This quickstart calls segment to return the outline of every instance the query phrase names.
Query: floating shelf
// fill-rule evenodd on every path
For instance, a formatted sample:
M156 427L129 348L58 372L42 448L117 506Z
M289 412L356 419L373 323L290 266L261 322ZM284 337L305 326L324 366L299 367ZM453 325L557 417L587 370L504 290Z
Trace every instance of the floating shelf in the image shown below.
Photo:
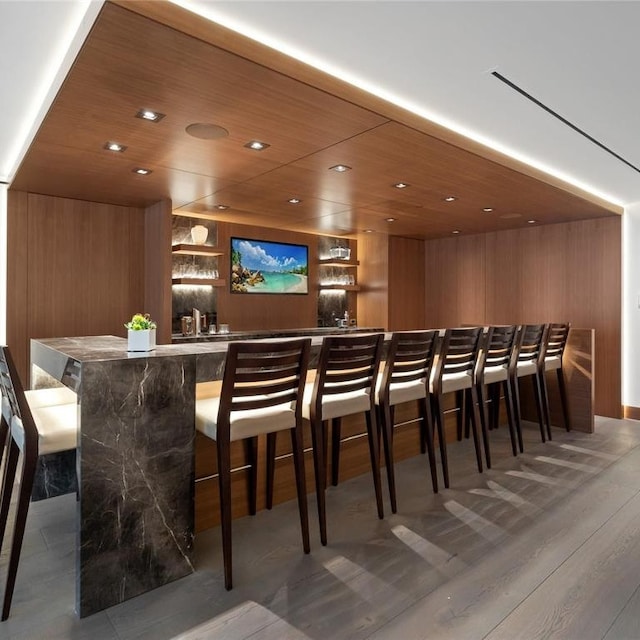
M221 256L225 254L217 247L203 245L199 245L183 243L172 245L172 253L176 254L191 255Z
M318 263L322 266L341 267L349 268L350 267L356 267L359 265L359 261L355 260L343 260L334 258L320 259Z
M325 285L320 285L320 290L337 290L354 291L356 292L361 290L361 287L358 285L353 285L331 284L327 284Z
M172 278L172 284L193 285L212 286L217 287L221 287L226 286L226 280L220 279L198 278L194 278L183 277L179 278Z

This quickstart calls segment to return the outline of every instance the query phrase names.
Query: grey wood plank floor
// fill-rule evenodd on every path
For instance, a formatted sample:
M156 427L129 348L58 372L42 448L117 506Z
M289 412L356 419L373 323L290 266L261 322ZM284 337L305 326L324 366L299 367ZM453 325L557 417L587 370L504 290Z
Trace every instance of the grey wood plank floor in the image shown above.
M432 495L425 456L397 463L398 513L377 519L370 475L346 481L327 492L329 546L319 545L314 496L310 496L312 552L303 555L294 501L234 522L234 589L227 593L223 587L219 529L196 536L196 574L80 621L74 614L75 496L66 496L32 504L10 619L0 625L0 639L168 639L281 640L370 639L374 640L467 639L507 640L521 638L640 640L640 422L598 419L594 435L554 429L554 441L541 444L536 426L525 429L525 454L512 457L506 428L491 433L493 469L477 474L470 441L449 445L451 488ZM7 551L1 557L3 579Z

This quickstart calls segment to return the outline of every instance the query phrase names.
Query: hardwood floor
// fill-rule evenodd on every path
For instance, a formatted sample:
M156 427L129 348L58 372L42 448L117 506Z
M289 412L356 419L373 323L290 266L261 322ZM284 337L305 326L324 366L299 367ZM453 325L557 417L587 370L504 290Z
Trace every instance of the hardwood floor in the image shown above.
M234 522L234 590L224 591L218 528L196 536L196 574L80 621L74 615L75 496L66 496L33 504L10 619L0 625L0 639L118 639L330 640L350 639L393 640L488 639L638 640L640 636L640 421L598 419L594 435L553 429L554 441L542 444L534 424L525 429L525 454L513 458L506 427L491 433L493 469L477 474L471 441L449 445L451 488L432 495L425 455L396 464L398 513L392 516L385 496L386 519L378 520L369 473L327 490L328 547L320 546L313 495L310 496L312 554L302 554L296 505L294 501Z

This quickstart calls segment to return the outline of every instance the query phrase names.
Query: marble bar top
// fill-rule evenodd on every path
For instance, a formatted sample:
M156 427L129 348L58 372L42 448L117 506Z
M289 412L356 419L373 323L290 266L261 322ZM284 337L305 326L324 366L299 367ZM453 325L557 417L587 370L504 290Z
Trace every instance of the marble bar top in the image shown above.
M301 330L267 332L239 333L230 334L226 340L206 341L195 341L166 345L159 345L151 352L127 352L127 338L109 335L101 336L66 337L31 340L31 357L32 363L43 369L59 381L64 381L65 373L71 365L79 366L90 363L128 360L176 358L195 357L196 382L203 382L222 378L228 345L230 341L256 339L267 341L278 341L284 338L311 337L312 347L310 366L314 367L324 336L329 335L361 334L384 331L376 328L334 329L327 333L310 330L308 334ZM392 334L384 334L388 337Z

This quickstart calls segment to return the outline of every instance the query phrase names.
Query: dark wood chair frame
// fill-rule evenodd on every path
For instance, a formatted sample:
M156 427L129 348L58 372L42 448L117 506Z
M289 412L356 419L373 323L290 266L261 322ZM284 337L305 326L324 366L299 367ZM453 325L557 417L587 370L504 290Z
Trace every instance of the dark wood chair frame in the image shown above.
M425 395L417 401L420 420L420 445L422 453L427 452L430 468L433 492L438 493L437 471L434 448L433 423L429 394L429 382L439 340L437 329L428 331L416 331L394 332L389 344L379 390L378 415L383 437L384 451L391 507L393 513L397 513L397 505L394 467L393 438L395 405L390 405L390 393L392 384L424 380Z
M517 360L518 346L518 327L513 325L488 326L479 360L477 378L478 395L480 406L480 418L484 423L482 433L486 433L488 423L489 430L497 429L499 424L501 389L504 393L504 397L513 455L517 457L518 449L523 450L522 435L515 418L515 406L511 381L514 375ZM504 380L487 384L484 377L486 368L506 366L506 376ZM487 467L491 466L489 449L485 447L485 452ZM484 391L486 387L489 402L487 418L485 396Z
M232 521L230 445L231 439L231 427L230 420L232 412L261 409L290 402L295 405L295 423L290 430L296 482L298 504L304 552L309 554L310 548L303 443L302 401L309 361L310 338L277 342L230 342L226 358L217 423L216 444L218 464L225 589L230 590L232 586L232 548L231 525ZM249 511L254 516L256 512L257 475L257 437L245 438L247 461L249 472Z
M517 351L517 358L512 381L513 394L515 402L515 411L517 428L520 440L520 451L523 451L521 435L521 407L519 387L517 372L517 364L531 362L535 364L537 372L530 374L532 382L542 443L546 441L544 412L543 405L542 379L544 363L544 341L546 337L546 324L527 324L520 326ZM551 431L547 428L547 436L551 440ZM519 376L522 378L527 376Z
M472 328L454 328L446 329L434 370L431 396L437 429L445 487L449 488L449 477L444 426L444 415L442 399L442 383L444 374L467 373L471 376L471 383L469 388L462 390L464 398L464 403L458 402L458 411L459 417L464 410L463 405L470 408L469 415L476 457L478 472L483 472L482 456L478 433L479 416L476 374L478 358L482 335L482 327ZM488 449L488 435L485 430L483 437L486 449Z
M543 405L545 421L550 440L551 438L551 425L545 362L548 357L560 357L561 366L556 371L564 423L566 431L571 431L571 426L569 405L564 375L564 354L570 329L570 323L551 323L547 325L547 333L545 341L545 346L544 357L541 368L541 389L543 397Z
M381 358L384 333L346 336L329 336L324 338L314 381L309 411L313 446L316 490L321 543L327 545L326 503L328 428L327 421L323 419L322 400L329 395L363 391L369 393L369 406L365 413L370 458L378 516L381 520L384 516L381 487L379 453L379 430L376 418L375 401L375 384ZM331 419L332 434L332 471L336 485L339 462L341 419L335 418Z

